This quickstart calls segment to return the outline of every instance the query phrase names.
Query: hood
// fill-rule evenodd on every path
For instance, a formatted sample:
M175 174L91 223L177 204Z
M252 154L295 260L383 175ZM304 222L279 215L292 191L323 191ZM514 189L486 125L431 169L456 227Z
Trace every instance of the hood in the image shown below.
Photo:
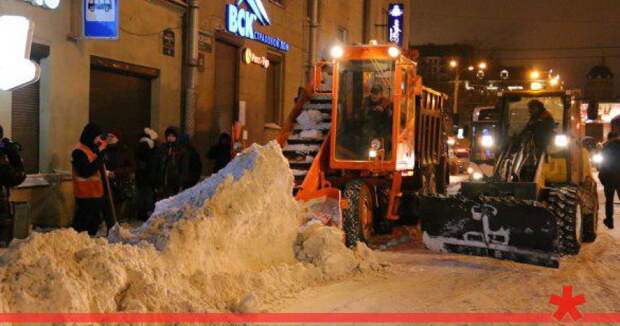
M94 142L94 140L96 137L104 134L103 130L96 124L94 123L88 123L84 128L80 137L80 142L85 145L89 147L95 147Z

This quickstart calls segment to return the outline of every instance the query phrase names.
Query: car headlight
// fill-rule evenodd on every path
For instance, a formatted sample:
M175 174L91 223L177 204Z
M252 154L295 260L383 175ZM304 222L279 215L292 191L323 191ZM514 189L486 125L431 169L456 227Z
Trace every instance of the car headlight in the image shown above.
M482 135L480 139L480 143L483 147L488 148L493 147L495 143L493 136L489 135Z
M554 141L555 146L564 148L569 146L569 138L567 135L559 134L561 135L556 135Z
M592 156L592 162L594 162L596 164L601 164L604 160L604 158L602 154L601 153L597 153Z

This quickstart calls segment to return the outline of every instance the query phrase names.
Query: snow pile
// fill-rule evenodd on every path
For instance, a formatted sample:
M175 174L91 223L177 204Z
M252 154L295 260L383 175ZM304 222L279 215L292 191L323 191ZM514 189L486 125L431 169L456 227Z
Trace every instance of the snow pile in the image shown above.
M324 114L317 110L305 110L297 117L296 121L302 126L311 128L311 127L316 125L324 120Z
M299 137L302 139L323 139L323 134L320 130L316 130L312 129L310 130L304 130L300 132Z
M278 145L271 143L263 147L255 145L238 157L224 170L189 190L159 203L153 216L142 226L134 230L116 229L110 240L94 239L71 230L60 230L45 234L34 234L29 239L14 243L0 258L0 312L32 311L73 312L154 311L184 312L221 310L246 312L259 310L262 306L309 286L342 277L350 273L374 268L372 254L360 247L354 252L344 247L340 230L319 225L307 226L299 235L299 224L304 214L303 209L292 197L293 177Z

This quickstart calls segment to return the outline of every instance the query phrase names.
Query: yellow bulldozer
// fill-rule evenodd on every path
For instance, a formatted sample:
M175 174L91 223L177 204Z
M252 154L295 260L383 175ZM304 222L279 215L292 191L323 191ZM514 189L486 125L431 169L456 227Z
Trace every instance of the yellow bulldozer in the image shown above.
M332 48L333 61L317 63L313 80L305 89L286 121L278 139L289 162L296 180L295 193L297 199L304 202L315 217L323 221L343 228L347 245L351 246L360 241L367 241L377 232L387 232L394 221L415 219L416 195L420 193L432 194L445 192L448 181L448 161L446 144L447 116L444 107L448 96L423 86L416 70L416 63L395 46L372 44Z
M592 176L588 151L582 143L585 129L581 117L577 92L561 90L526 90L501 93L494 112L493 133L480 133L480 139L473 139L495 154L493 171L489 176L477 171L476 180L464 182L459 193L453 196L423 195L420 199L423 239L428 248L441 251L487 256L558 268L560 256L577 254L583 242L591 242L596 239L598 220L598 204L596 184ZM527 127L531 120L530 112L532 100L542 103L555 122L548 146L541 151L536 146L536 137Z

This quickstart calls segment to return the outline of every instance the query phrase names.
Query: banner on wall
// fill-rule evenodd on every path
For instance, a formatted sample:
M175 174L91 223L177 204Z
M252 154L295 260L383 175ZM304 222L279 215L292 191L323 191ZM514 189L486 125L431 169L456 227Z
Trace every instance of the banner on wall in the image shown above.
M393 43L401 47L403 46L404 30L404 8L403 4L399 3L393 3L389 4L387 13L388 15L388 38L389 42Z
M115 40L119 38L119 23L120 19L119 14L119 0L82 0L83 2L82 10L83 14L83 37L89 39L102 39Z

